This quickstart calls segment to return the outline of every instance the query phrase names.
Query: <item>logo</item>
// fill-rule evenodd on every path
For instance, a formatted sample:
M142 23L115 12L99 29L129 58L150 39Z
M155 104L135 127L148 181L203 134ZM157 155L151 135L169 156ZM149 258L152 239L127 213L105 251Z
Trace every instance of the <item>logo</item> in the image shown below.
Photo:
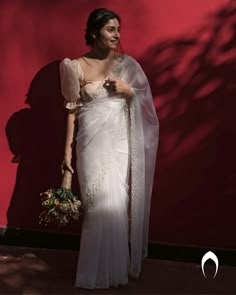
M206 261L208 261L210 258L215 264L216 268L215 273L213 279L216 277L218 270L219 263L218 260L217 256L213 253L213 252L209 251L202 257L201 265L202 271L205 278L206 278L206 277L205 273L204 268Z

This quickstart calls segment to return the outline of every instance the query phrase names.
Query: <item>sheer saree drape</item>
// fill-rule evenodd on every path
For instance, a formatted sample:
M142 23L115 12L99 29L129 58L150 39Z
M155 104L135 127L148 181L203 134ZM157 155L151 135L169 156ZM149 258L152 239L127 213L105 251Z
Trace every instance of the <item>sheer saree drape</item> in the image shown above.
M82 232L80 255L78 265L77 285L90 288L115 286L127 283L128 273L134 277L138 277L141 270L142 258L147 256L148 234L151 196L159 133L158 121L148 81L140 65L132 58L126 55L112 71L111 76L124 80L132 89L134 94L128 106L125 99L120 95L108 91L103 86L102 81L95 86L93 93L89 93L89 88L81 88L78 81L84 77L77 60L64 59L60 67L61 74L62 92L67 101L66 108L72 108L82 104L78 116L78 132L76 136L77 146L77 165L80 187L84 204L86 208L86 214ZM130 177L130 260L128 246L128 185ZM90 249L95 256L81 255Z
M157 147L159 136L159 125L150 88L148 81L141 67L135 60L131 59L131 61L128 65L121 78L127 82L132 87L134 94L130 105L131 127L130 137L131 139L131 221L131 262L130 273L136 277L140 274L142 258L147 256L150 209L152 188L155 168Z

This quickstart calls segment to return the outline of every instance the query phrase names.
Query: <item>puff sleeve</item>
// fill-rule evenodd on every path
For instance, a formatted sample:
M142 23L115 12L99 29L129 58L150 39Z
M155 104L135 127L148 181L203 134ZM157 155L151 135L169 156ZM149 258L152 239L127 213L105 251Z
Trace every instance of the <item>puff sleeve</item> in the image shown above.
M71 60L68 58L66 58L61 61L60 66L61 91L65 99L65 103L64 103L66 108L72 110L84 104L81 102L80 87L80 78L78 66L76 62L76 60Z

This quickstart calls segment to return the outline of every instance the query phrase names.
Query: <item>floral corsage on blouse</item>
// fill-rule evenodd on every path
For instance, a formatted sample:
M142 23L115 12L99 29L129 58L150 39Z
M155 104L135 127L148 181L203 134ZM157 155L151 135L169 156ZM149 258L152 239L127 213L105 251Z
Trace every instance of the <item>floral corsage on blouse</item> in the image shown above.
M59 225L65 225L69 222L73 220L78 220L81 213L81 202L78 197L79 196L74 195L71 189L72 175L67 169L63 175L62 184L60 188L56 189L48 189L47 191L40 194L42 197L42 206L43 210L39 217L39 223L46 226L50 223L55 223Z

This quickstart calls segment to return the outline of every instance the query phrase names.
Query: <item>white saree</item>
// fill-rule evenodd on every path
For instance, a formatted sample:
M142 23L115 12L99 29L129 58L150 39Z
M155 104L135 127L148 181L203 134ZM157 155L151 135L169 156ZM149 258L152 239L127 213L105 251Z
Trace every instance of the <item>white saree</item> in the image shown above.
M138 277L141 270L142 259L147 256L149 217L151 196L159 132L159 125L148 81L141 67L134 59L127 55L122 55L119 61L113 68L109 76L124 80L132 89L134 93L129 106L121 95L110 91L104 86L105 79L101 81L86 82L79 60L64 59L60 66L62 92L66 100L66 108L71 109L81 106L78 113L78 131L76 137L77 167L80 187L85 213L81 236L80 250L75 285L79 287L92 289L114 287L128 283L128 275Z

